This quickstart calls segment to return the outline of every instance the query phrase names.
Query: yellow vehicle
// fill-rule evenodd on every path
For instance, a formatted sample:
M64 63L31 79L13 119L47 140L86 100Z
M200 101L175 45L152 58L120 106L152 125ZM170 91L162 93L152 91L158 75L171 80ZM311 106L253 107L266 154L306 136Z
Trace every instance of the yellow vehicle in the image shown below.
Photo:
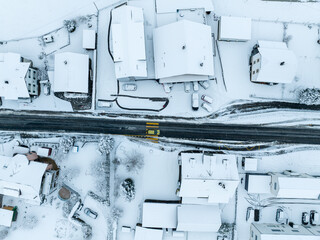
M149 135L160 135L160 130L156 129L147 129L146 134Z

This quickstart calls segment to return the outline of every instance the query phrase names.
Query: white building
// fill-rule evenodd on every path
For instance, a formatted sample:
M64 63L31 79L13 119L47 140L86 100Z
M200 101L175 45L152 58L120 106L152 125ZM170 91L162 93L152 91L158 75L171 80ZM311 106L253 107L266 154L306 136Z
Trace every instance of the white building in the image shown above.
M294 198L318 199L320 195L320 179L306 174L301 174L301 175L287 171L283 173L271 173L271 193L279 198Z
M55 66L54 70L53 91L56 92L83 93L88 94L89 78L89 57L88 55L69 52L65 52L63 53L55 54Z
M7 100L11 100L26 99L30 98L30 95L39 95L38 82L37 75L37 71L31 67L32 62L21 57L21 55L16 53L0 53L0 96Z
M134 240L163 240L163 230L161 229L154 229L146 228L138 226L137 226L135 230L135 235Z
M23 199L32 204L40 205L41 201L41 196L42 181L44 174L46 170L47 164L31 161L29 162L26 156L18 154L11 158L11 157L0 156L0 194L4 195L18 198Z
M112 12L112 23L111 27L112 33L112 40L113 54L115 66L115 73L117 79L141 77L147 77L147 72L146 57L145 46L144 23L143 9L141 8L124 5L120 7L116 8Z
M154 47L155 73L156 78L160 79L160 83L197 81L202 80L208 80L208 76L214 75L214 69L211 27L206 25L186 20L182 20L154 29L153 35Z
M221 225L221 221L220 210L217 205L181 205L177 207L178 222L177 231L196 232L218 232Z
M250 66L251 64L250 78L252 82L264 83L274 84L272 83L291 83L296 75L297 63L297 59L293 51L289 50L284 42L258 41L258 44L254 48L251 55Z
M271 194L270 186L271 182L271 177L270 175L252 174L246 174L245 183L245 188L249 194Z
M176 10L185 9L195 9L204 8L206 12L209 12L214 11L214 8L212 0L196 0L198 1L192 0L156 0L156 10L158 14L165 13L175 13L178 11Z
M212 156L199 153L181 153L181 170L180 174L181 176L180 187L177 194L182 198L182 203L228 203L230 199L234 196L235 191L239 183L239 178L237 166L236 157L232 155L216 154Z
M274 224L261 224L253 223L251 224L250 233L250 240L319 240L320 238L320 234L318 231L312 230L310 230L314 228L318 230L319 230L319 227L307 227L309 228L299 225L294 225L294 227L288 226L290 225Z
M251 40L251 18L222 16L221 17L219 21L219 25L218 40L223 41L247 41Z

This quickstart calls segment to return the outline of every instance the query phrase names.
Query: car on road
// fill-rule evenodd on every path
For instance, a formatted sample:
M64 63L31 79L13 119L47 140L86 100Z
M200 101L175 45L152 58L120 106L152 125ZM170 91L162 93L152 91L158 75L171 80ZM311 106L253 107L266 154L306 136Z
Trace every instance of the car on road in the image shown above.
M89 208L85 208L84 211L85 214L94 219L96 219L98 216L98 214Z
M304 225L308 225L309 223L309 213L307 212L303 212L302 215L302 224Z
M146 134L149 135L160 135L160 130L156 129L147 129Z

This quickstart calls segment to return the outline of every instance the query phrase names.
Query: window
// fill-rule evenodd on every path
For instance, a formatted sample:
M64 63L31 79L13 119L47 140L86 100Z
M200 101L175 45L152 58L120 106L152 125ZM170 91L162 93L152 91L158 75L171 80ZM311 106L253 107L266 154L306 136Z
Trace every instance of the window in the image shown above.
M255 73L255 71L253 71L253 76Z
M275 181L274 186L274 190L278 189L277 188L277 183Z
M254 61L253 64L256 64L256 61Z
M281 230L279 229L271 229L272 232L281 232Z
M259 69L257 69L256 72L257 74L259 71Z
M256 234L255 236L255 240L259 239L258 238Z
M292 232L299 232L299 230L293 229Z
M259 59L257 59L257 64L259 61Z

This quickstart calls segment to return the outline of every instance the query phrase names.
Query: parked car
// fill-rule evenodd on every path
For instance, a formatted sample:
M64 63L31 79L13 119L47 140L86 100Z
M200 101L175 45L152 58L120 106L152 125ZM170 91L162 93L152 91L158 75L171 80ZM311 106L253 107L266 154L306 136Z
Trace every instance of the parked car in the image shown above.
M88 208L85 208L84 211L85 214L94 219L96 219L98 216L98 214L92 210Z
M50 95L50 87L51 89L50 84L46 83L48 84L44 84L43 87L44 96L45 95L47 96Z
M197 81L194 81L193 84L193 88L194 92L197 92L199 89L199 85Z
M213 102L213 99L207 95L202 95L201 98L202 100L210 104L214 103Z
M208 103L204 102L205 103L201 103L203 104L201 105L203 109L204 109L209 112L212 112L213 109L212 108Z
M122 89L125 91L136 91L137 89L137 85L133 83L130 83L122 85Z
M199 109L199 94L197 93L193 93L192 96L192 108L195 112L196 111Z
M248 207L247 209L246 216L246 221L247 221L251 218L253 217L254 209L252 207Z
M160 130L156 129L147 129L146 134L149 135L160 135Z
M189 82L185 82L184 85L184 90L187 94L188 93L191 91L191 83Z
M277 208L276 215L276 220L279 224L280 223L283 221L284 217L284 211L283 210L279 208L278 210Z
M318 224L317 223L319 222L319 213L317 211L313 210L311 210L310 213L310 224L314 226Z
M200 81L199 83L201 87L205 88L203 89L208 89L210 86L209 81Z
M309 213L307 212L303 212L302 215L302 224L304 225L308 225L309 223Z
M171 89L173 85L172 83L163 83L163 86L165 93L170 93L171 91Z

